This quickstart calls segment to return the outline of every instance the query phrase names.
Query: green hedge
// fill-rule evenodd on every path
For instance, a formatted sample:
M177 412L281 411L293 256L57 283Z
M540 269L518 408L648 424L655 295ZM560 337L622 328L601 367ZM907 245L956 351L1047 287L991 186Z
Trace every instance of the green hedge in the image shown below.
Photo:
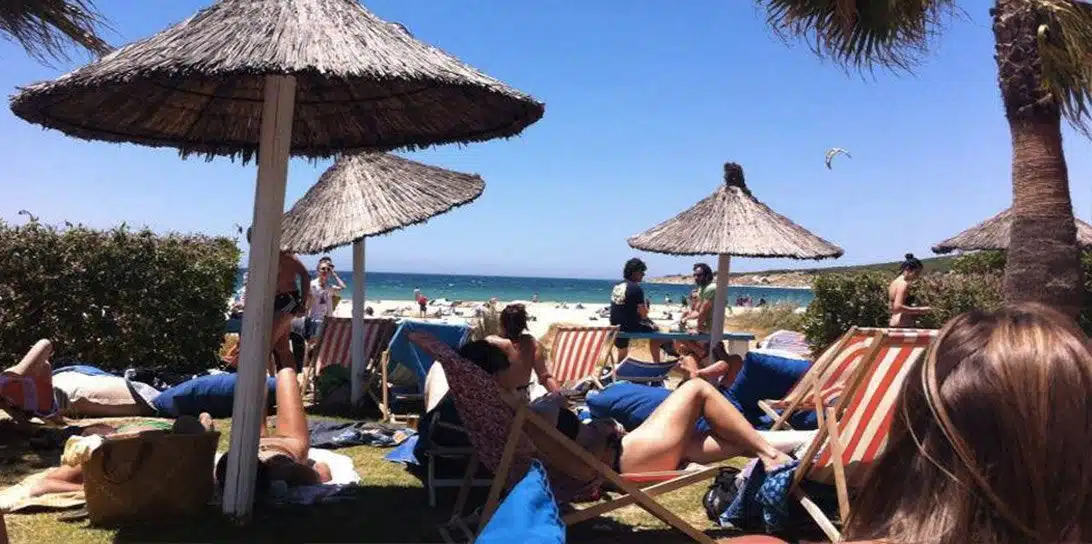
M148 230L134 231L123 225L108 232L70 225L64 228L43 225L33 218L26 225L16 226L0 223L0 312L0 360L14 362L39 338L51 338L55 347L55 362L83 361L113 371L135 366L191 373L213 365L224 333L226 303L233 290L240 250L230 238L172 234L161 237Z
M881 327L888 324L887 289L894 275L882 272L862 272L818 275L813 284L814 299L805 313L804 332L818 354L852 326ZM918 318L918 325L927 328L939 328L952 317L973 309L994 309L1003 302L1002 280L1005 261L1003 252L978 252L957 257L953 262L950 272L928 274L910 287L916 305L930 306L934 311ZM1086 332L1092 332L1092 251L1081 256L1085 274L1085 299L1079 322Z

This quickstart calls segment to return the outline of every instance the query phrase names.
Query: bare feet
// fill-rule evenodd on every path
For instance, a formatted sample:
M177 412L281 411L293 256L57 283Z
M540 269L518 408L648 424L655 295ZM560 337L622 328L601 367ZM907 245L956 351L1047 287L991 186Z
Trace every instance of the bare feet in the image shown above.
M199 421L206 430L207 431L215 431L215 424L213 419L210 414L206 412L202 412L198 417Z

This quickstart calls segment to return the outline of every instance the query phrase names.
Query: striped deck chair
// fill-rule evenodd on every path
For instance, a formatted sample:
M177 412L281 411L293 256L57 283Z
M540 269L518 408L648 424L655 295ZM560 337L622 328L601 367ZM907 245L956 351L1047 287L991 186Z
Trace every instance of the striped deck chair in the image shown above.
M597 386L601 387L597 374L597 368L610 355L613 342L619 330L618 326L580 326L560 325L556 327L556 332L550 351L549 371L562 387L569 387L589 377Z
M711 538L656 501L651 497L712 479L721 468L699 466L689 470L630 474L619 474L563 434L553 425L530 409L527 404L506 396L494 379L472 363L462 358L449 346L426 334L414 333L409 335L414 343L437 358L444 369L459 415L476 451L470 470L476 469L478 462L495 474L478 526L483 528L499 504L501 494L516 484L530 467L532 459L538 459L548 467L550 483L556 500L563 504L606 480L622 491L623 496L568 513L561 520L568 525L591 519L626 506L635 504L697 542L713 543ZM465 486L461 491L451 520L440 529L446 540L451 541L449 528L459 528L473 537L460 515L469 490Z
M846 520L850 514L849 488L860 486L867 469L884 452L897 398L908 371L926 352L937 338L938 330L888 329L880 342L881 348L873 363L860 368L847 386L846 394L835 407L824 406L821 399L813 397L813 403L820 417L819 433L809 446L796 471L790 491L833 543L841 541L841 535L829 518L802 490L801 483L806 480L835 485L840 519Z
M312 382L328 366L340 366L351 369L352 361L351 351L352 337L352 322L350 318L328 317L324 322L322 336L317 354L312 362L313 368L311 374ZM367 368L372 368L389 343L397 325L393 319L380 317L369 317L364 319L364 351Z
M792 415L803 410L811 410L811 396L818 386L825 406L830 406L842 393L848 380L862 361L871 360L874 355L876 340L884 334L883 329L866 329L853 327L821 355L804 375L781 400L758 400L758 407L775 421L769 430L792 429L788 422Z

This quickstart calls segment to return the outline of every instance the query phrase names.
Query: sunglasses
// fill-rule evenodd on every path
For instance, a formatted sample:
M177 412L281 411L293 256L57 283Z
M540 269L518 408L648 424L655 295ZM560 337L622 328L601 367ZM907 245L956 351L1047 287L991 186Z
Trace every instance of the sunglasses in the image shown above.
M320 267L319 271L320 270L322 272L328 272L332 271L332 268L328 267Z

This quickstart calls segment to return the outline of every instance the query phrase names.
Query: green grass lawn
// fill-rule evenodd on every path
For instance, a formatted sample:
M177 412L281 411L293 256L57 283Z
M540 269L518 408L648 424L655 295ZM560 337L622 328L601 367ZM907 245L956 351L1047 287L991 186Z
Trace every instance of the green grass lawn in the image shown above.
M390 450L363 446L336 450L352 458L363 483L354 500L317 506L258 510L250 523L239 526L224 519L214 510L196 519L178 520L159 520L154 524L129 526L113 529L92 528L87 521L69 522L59 520L57 512L27 514L18 513L5 516L11 541L15 543L58 543L69 544L160 541L187 542L433 542L442 540L434 527L451 513L443 507L452 500L441 494L439 511L435 512L428 506L426 494L420 482L400 465L384 461L383 456ZM569 528L569 540L576 542L687 542L686 538L634 505L600 518ZM0 436L0 486L12 485L28 474L59 463L59 450L53 449L43 453L30 447L29 442L2 427ZM700 484L659 497L660 502L695 526L707 530L711 528L700 502L707 485ZM220 451L228 449L230 420L217 420L217 429L221 431Z

